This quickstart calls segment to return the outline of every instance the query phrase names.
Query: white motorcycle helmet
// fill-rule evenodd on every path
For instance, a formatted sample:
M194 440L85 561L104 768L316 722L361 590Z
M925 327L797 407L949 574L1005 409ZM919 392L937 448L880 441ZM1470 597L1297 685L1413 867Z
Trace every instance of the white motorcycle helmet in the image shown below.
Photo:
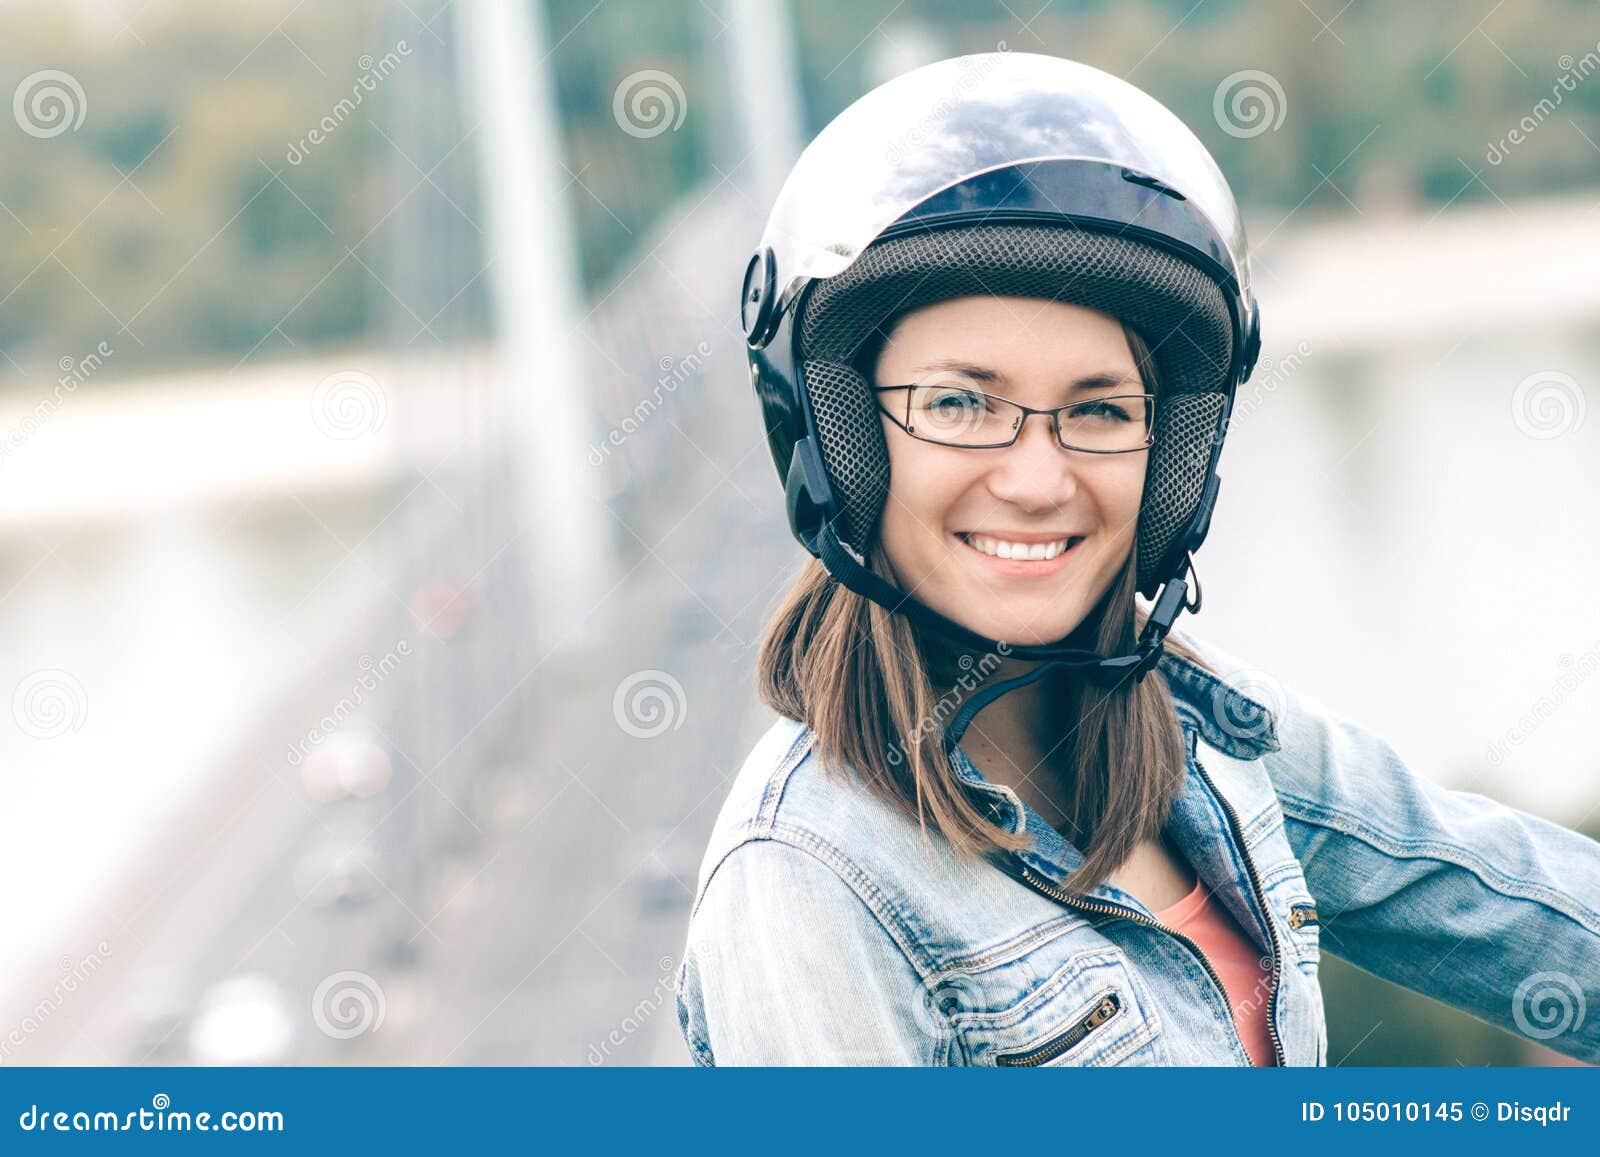
M994 651L1003 641L986 639L940 614L867 568L865 557L888 493L889 461L877 407L857 357L874 332L905 311L958 295L1000 294L1061 300L1110 313L1144 337L1161 383L1135 545L1138 591L1155 602L1133 654L1106 657L1077 646L1007 644L1006 654L1072 667L1104 686L1143 675L1157 660L1166 631L1188 602L1191 558L1206 536L1219 485L1217 463L1237 387L1252 370L1261 343L1244 226L1228 184L1205 147L1175 115L1140 89L1093 67L1047 55L1001 52L953 58L913 70L877 87L844 110L806 148L781 189L743 283L740 311L751 371L794 535L845 587L969 646Z

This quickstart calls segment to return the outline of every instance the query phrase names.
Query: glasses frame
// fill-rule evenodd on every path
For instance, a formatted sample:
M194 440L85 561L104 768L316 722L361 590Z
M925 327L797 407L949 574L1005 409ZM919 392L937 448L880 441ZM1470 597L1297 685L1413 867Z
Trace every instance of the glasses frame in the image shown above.
M953 443L917 434L909 424L909 414L904 422L882 403L881 396L885 392L906 391L907 407L909 411L910 391L931 384L920 382L911 384L870 387L879 398L878 408L897 426L913 438L933 444L961 449L983 449L1004 448L1015 444L1031 415L1038 414L1049 415L1056 442L1063 449L1092 454L1117 454L1137 452L1149 449L1154 443L1158 395L1149 392L1108 395L1070 403L1057 407L1040 409L1027 406L1007 398L964 385L957 388L993 401L1002 402L1021 411L1022 415L1013 429L1010 439L1004 442L976 444ZM1071 445L1063 440L1062 425L1059 415L1064 411L1088 404L1142 396L1146 400L1148 417L1145 439L1141 445L1118 450L1104 450Z

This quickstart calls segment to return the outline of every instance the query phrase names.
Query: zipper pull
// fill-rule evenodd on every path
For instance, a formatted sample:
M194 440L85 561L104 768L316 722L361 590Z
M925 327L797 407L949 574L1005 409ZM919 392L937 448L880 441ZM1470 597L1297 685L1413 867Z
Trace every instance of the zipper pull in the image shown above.
M1295 930L1308 923L1319 923L1315 904L1295 904L1290 907L1288 918L1288 925L1291 930Z
M1097 1027L1114 1015L1119 1006L1116 995L1112 994L1103 999L1094 1011L1083 1021L1083 1028L1087 1030Z

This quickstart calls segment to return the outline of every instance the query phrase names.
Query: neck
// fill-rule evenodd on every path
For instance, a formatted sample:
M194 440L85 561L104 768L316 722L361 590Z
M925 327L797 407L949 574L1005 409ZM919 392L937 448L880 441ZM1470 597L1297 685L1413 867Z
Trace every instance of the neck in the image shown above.
M1056 667L1038 679L1003 693L982 708L972 725L1034 741L1045 739L1053 728L1059 733L1045 745L1052 746L1059 735L1062 720L1061 703L1082 676L1070 668ZM929 673L937 693L956 693L964 702L984 689L1027 676L1047 662L1010 655L1003 643L999 650L979 650L938 636L921 638ZM1081 628L1058 642L1092 651L1095 641Z
M1010 788L1054 826L1060 827L1066 816L1064 805L1073 775L1071 764L1074 750L1065 721L1073 697L1070 673L1056 668L1038 680L1007 692L984 706L972 720L962 738L961 748L989 781ZM1027 675L1039 666L1038 661L990 658L981 668L975 660L969 670L975 676L985 675L982 687Z
M1065 814L1053 801L1066 799L1076 777L1072 718L1081 692L1082 674L1058 666L1035 681L1009 691L984 706L972 720L960 740L962 748L988 780L1012 789L1057 828ZM963 701L981 686L989 686L1026 675L1040 666L1042 661L971 649L944 636L924 635L920 638L930 663L930 674L941 689L963 687ZM1098 652L1102 605L1059 642ZM1125 572L1125 588L1132 572Z
M1057 668L1033 682L1007 692L985 706L974 719L969 731L981 730L991 743L1024 756L1044 757L1053 747L1059 753L1064 735L1063 705L1070 697L1072 674ZM1021 677L1037 669L1038 661L1009 659L1002 660L984 682L989 685Z

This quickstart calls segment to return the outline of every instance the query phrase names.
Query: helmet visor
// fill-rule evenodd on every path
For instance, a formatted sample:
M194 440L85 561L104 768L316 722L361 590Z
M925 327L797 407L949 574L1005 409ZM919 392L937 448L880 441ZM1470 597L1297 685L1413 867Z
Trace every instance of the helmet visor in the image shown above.
M1031 160L1078 159L1120 166L1175 190L1217 243L1211 248L1238 285L1241 312L1250 310L1248 251L1242 220L1225 178L1199 139L1167 108L1135 86L1090 66L1056 57L1014 51L956 57L910 71L870 91L839 114L805 149L777 197L762 242L773 254L779 306L786 307L808 280L833 276L851 264L883 230L928 198L976 175ZM1082 210L1070 204L1051 205L1065 216Z

